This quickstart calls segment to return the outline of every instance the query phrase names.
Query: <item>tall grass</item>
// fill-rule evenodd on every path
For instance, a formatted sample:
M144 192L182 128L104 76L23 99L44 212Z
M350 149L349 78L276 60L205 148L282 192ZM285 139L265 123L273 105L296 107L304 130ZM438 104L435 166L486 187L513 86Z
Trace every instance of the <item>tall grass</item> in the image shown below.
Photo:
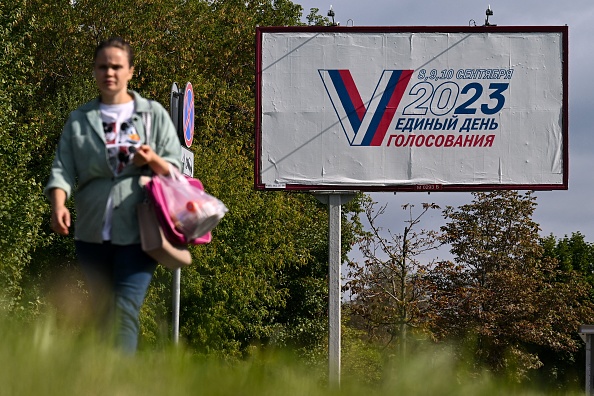
M453 359L447 351L436 352L431 350L419 353L406 361L388 363L376 382L362 381L366 376L365 357L357 363L357 356L351 352L347 354L340 386L328 384L325 365L306 365L289 353L275 352L257 352L250 358L237 362L229 362L219 359L200 357L179 346L159 350L141 351L134 356L125 356L99 342L91 336L83 336L59 329L50 319L29 325L0 323L1 340L0 345L0 395L46 395L90 395L130 396L163 395L256 395L260 396L273 395L355 395L359 396L388 395L543 395L542 390L518 388L511 384L498 381L488 374L472 375ZM578 390L563 395L584 394Z

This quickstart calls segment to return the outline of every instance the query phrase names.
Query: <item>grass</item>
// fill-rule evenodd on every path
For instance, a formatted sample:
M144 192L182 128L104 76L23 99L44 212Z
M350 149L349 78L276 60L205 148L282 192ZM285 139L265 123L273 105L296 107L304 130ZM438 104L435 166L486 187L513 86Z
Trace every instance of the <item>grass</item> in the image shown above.
M59 329L49 321L24 326L0 324L0 332L3 336L0 345L0 395L14 396L27 395L143 396L152 395L259 395L307 396L328 395L457 395L543 395L542 391L523 389L498 381L487 374L477 376L468 374L446 352L434 353L420 353L405 362L396 363L384 371L381 382L366 385L362 380L364 367L352 369L357 364L345 364L340 387L327 385L325 367L315 369L300 362L285 353L256 353L251 358L238 362L227 362L219 359L200 357L178 346L162 350L140 351L136 356L126 356L88 337L76 336ZM564 395L583 394L583 389L572 392L563 392ZM357 359L349 354L348 359Z

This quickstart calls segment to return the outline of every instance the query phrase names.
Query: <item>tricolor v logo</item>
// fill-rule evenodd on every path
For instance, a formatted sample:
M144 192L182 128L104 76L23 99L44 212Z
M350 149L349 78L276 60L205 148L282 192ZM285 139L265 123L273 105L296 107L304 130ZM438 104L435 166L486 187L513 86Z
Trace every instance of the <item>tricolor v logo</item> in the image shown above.
M332 70L318 69L319 73L348 140L351 146L380 146L383 140L412 75L413 70L384 70L367 107L363 102L349 70Z

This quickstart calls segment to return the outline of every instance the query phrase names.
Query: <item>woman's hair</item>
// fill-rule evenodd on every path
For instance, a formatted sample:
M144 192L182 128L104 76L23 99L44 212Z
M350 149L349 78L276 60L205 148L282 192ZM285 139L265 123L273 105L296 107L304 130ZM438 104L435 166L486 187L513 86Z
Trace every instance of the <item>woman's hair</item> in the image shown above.
M100 51L106 48L113 47L121 49L126 52L128 56L129 66L134 66L134 53L129 43L120 37L113 37L99 43L95 50L93 61L96 61L98 55Z

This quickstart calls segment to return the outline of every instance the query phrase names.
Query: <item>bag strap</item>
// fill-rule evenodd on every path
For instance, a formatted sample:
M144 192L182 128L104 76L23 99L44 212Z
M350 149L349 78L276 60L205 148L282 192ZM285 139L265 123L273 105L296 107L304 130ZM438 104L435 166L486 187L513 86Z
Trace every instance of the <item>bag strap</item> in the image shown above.
M142 113L142 117L145 128L146 142L146 144L150 146L150 140L152 125L151 120L152 122L152 103L149 99L149 105L151 109L151 111L145 112Z
M150 146L150 138L152 130L152 103L149 99L149 106L151 110L147 112L143 112L142 115L143 124L145 129L146 143L146 144ZM148 196L145 188L145 201L148 201ZM143 186L147 184L149 180L144 180L143 185ZM151 172L149 168L150 174L152 174L152 170ZM146 176L140 176L142 177L140 178L144 177Z
M152 122L151 124L152 116L152 102L153 101L149 100L149 104L151 108L151 111L142 113L142 117L145 128L146 140L146 144L150 146L150 138L152 130ZM186 184L190 184L181 174L178 169L169 162L169 173L170 177L180 182Z

